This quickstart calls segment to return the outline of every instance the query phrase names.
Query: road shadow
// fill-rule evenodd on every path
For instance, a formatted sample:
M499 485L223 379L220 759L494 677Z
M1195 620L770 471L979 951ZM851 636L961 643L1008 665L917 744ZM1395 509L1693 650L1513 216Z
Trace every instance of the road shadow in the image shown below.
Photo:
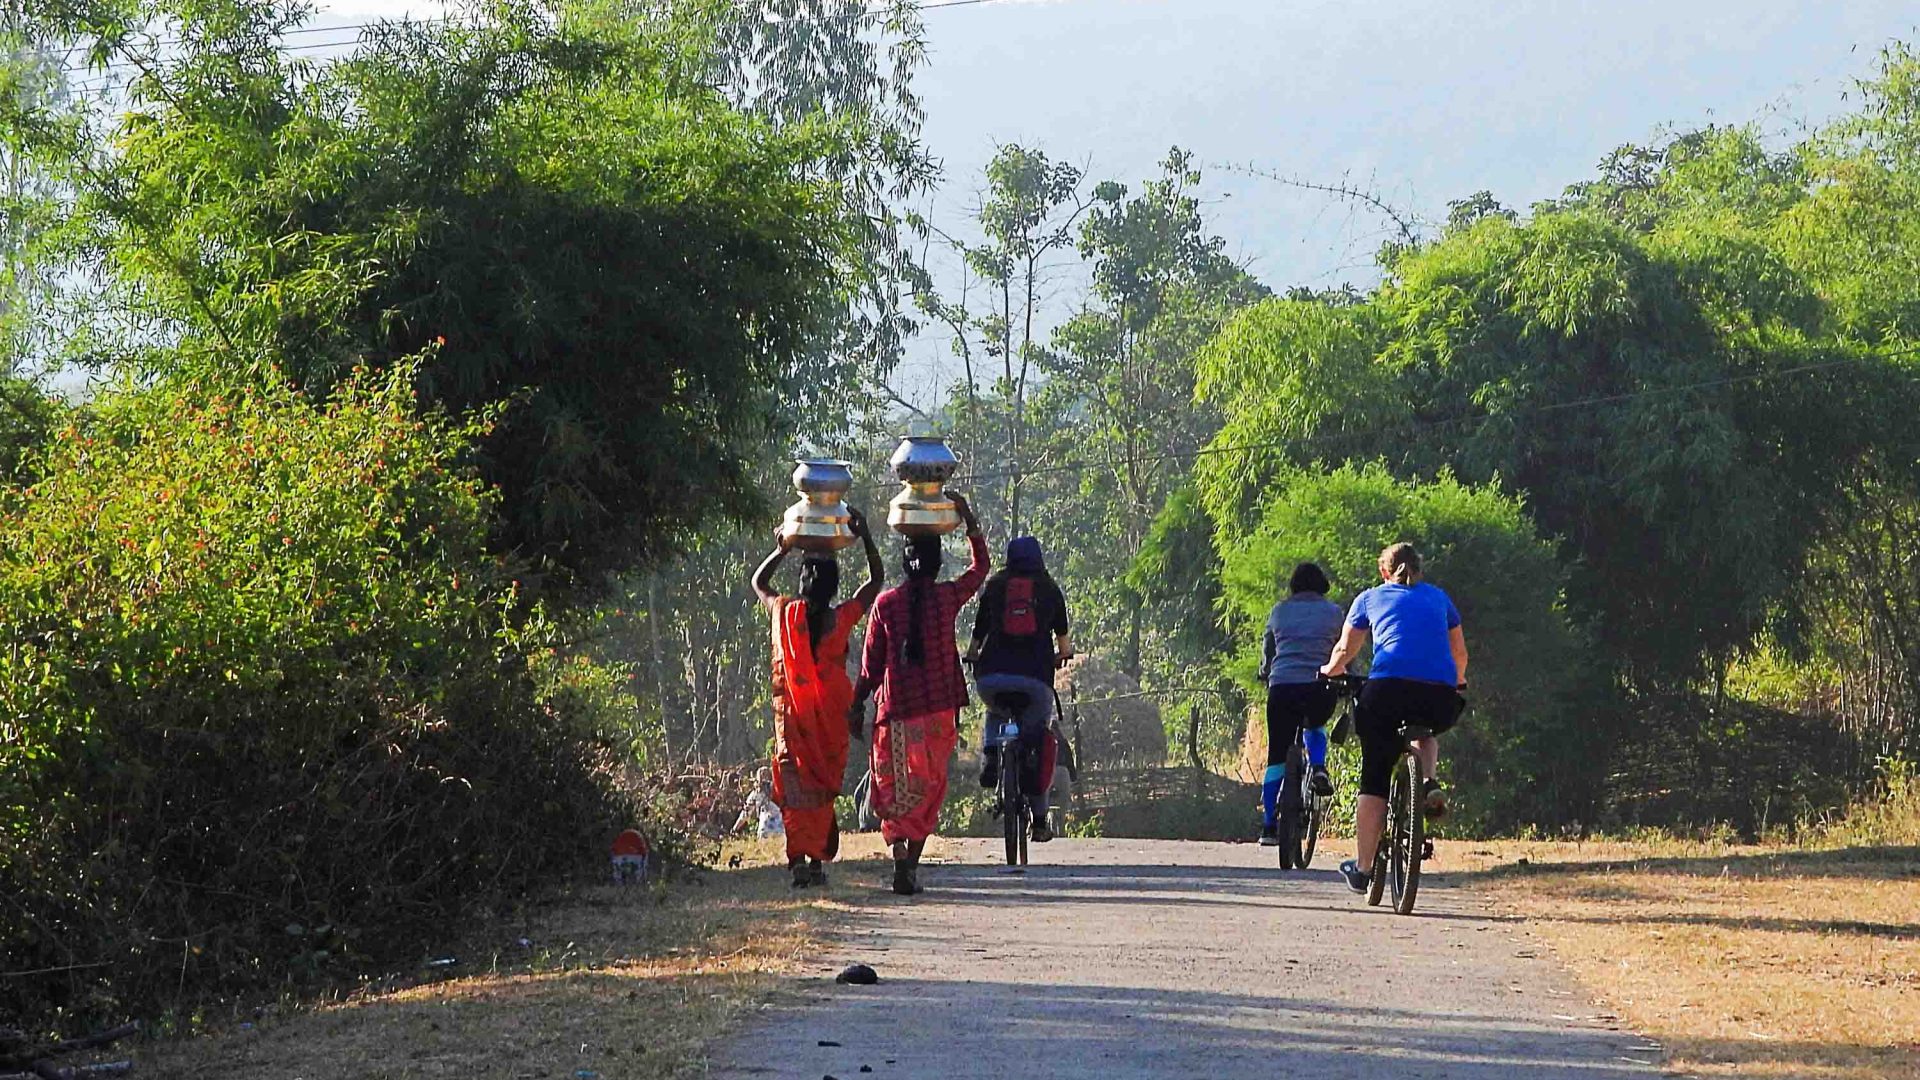
M972 1078L1019 1076L1037 1070L1053 1080L1124 1080L1159 1076L1254 1077L1281 1073L1330 1080L1380 1076L1483 1080L1494 1078L1612 1080L1658 1076L1662 1053L1631 1033L1591 1026L1577 1029L1450 1010L1443 1001L1418 1011L1345 1004L1320 997L1248 996L1228 993L1064 984L949 982L906 979L867 988L832 987L813 1005L719 1055L713 1076L845 1077L868 1069L881 1076ZM911 1026L898 1022L904 1015L920 1019Z
M1036 864L1017 870L998 864L944 863L929 867L924 876L930 891L913 903L958 903L991 907L1024 907L1080 904L1133 906L1152 905L1210 910L1238 908L1250 910L1293 909L1320 913L1345 911L1389 913L1387 906L1369 908L1360 898L1348 892L1336 871L1328 868L1288 871L1269 867L1170 866L1162 864ZM1478 910L1457 911L1431 904L1410 918L1491 923L1519 923L1519 917ZM1425 878L1421 889L1432 900L1443 900L1459 892L1460 883L1442 874Z

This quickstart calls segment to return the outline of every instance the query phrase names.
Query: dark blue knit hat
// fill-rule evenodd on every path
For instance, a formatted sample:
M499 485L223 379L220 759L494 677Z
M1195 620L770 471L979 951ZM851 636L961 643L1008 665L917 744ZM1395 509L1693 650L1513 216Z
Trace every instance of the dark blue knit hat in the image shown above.
M1027 573L1039 573L1045 570L1044 554L1040 542L1032 536L1020 536L1009 541L1006 550L1006 565L1009 570Z

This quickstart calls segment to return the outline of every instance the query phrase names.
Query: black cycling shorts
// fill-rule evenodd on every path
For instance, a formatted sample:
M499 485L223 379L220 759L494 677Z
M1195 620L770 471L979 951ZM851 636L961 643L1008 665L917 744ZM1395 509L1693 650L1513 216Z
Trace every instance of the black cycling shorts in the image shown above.
M1284 763L1299 727L1323 728L1337 706L1337 695L1328 684L1316 681L1312 683L1275 685L1270 687L1266 710L1268 745L1267 765L1271 766Z
M1391 776L1405 743L1399 731L1407 727L1424 727L1438 735L1455 727L1465 701L1453 686L1394 678L1367 679L1356 704L1355 725L1362 751L1359 791L1361 795L1388 796Z

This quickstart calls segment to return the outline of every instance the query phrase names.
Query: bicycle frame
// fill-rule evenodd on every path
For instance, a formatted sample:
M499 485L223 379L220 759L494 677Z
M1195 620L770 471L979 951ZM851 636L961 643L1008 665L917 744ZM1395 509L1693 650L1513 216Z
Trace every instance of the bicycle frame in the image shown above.
M1281 791L1277 817L1279 829L1279 864L1282 869L1307 869L1317 848L1318 836L1332 798L1312 795L1306 785L1307 769L1303 726L1296 731L1286 756L1286 778ZM1335 728L1342 717L1351 712L1361 680L1355 677L1322 680L1323 684L1340 698L1334 713L1328 720L1329 729Z

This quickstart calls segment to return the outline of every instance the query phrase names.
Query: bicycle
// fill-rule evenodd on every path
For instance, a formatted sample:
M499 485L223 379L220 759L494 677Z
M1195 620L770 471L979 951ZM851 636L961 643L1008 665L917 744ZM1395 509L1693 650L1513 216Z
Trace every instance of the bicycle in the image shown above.
M1428 776L1413 743L1434 736L1429 728L1411 726L1401 729L1402 747L1390 786L1387 821L1376 851L1366 903L1378 907L1390 886L1394 911L1405 916L1413 912L1419 886L1422 862L1434 856L1432 840L1426 836L1425 785Z
M1284 870L1309 868L1323 824L1331 811L1333 797L1309 793L1310 789L1304 782L1307 771L1303 726L1297 729L1286 756L1285 777L1279 797L1276 819L1279 867ZM1321 680L1329 691L1340 696L1344 710L1350 712L1361 679L1352 676ZM1342 714L1330 727L1349 720Z
M1004 691L988 697L985 731L989 745L997 747L999 767L994 814L1002 818L1007 866L1018 867L1028 865L1028 838L1032 817L1032 802L1025 792L1022 778L1028 767L1027 758L1029 750L1022 738L1018 718L1031 701L1029 695L1016 691Z

